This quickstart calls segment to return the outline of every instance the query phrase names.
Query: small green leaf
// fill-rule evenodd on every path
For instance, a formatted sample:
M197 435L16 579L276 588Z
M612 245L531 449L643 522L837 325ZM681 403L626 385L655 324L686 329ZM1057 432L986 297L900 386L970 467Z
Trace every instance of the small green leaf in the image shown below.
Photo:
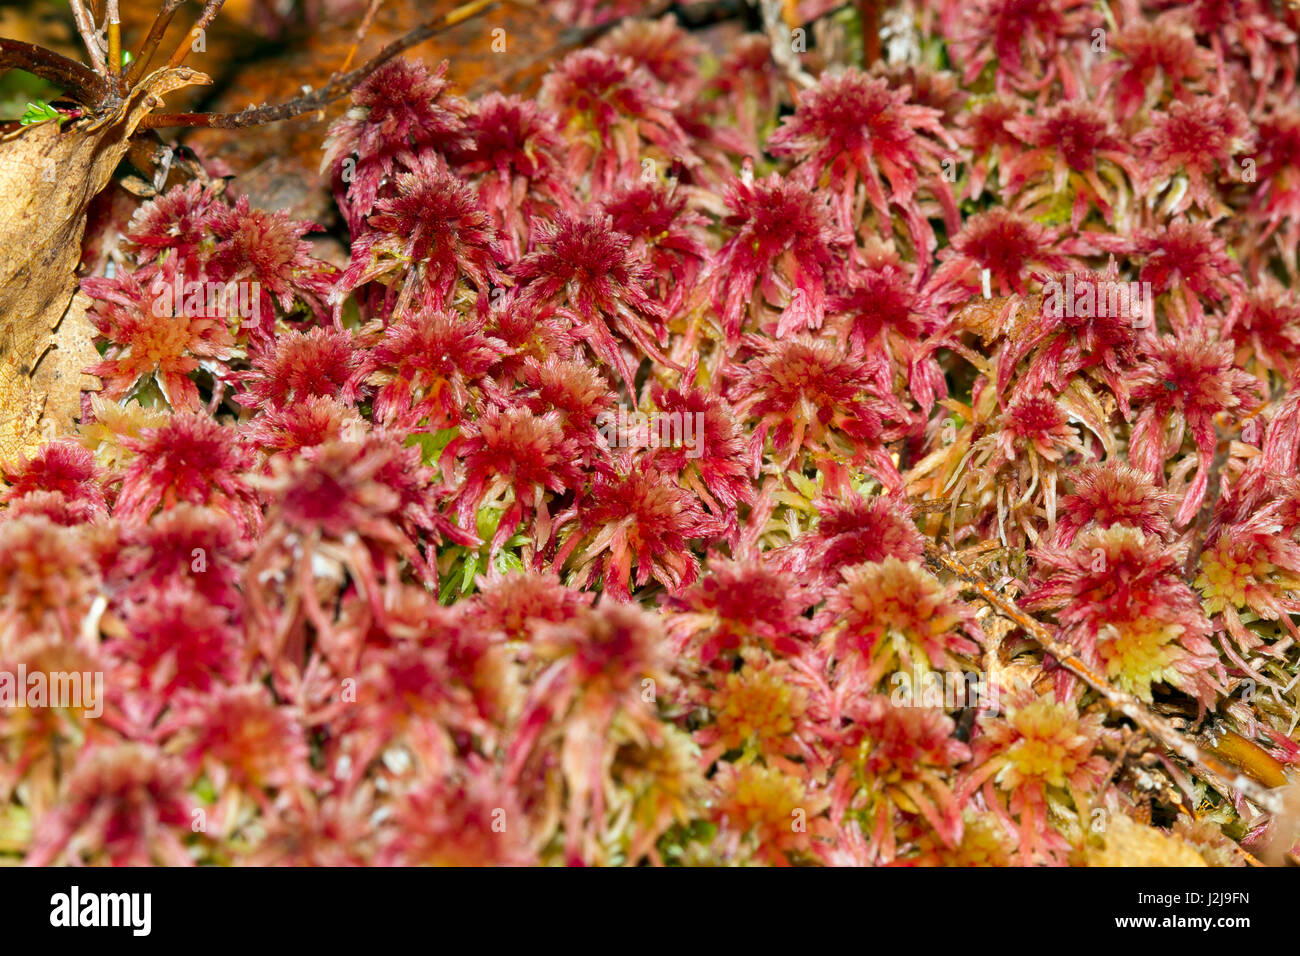
M459 433L459 428L440 429L433 433L422 432L409 435L405 441L405 445L410 446L418 445L421 449L422 460L424 464L429 465L435 463L443 450Z
M498 508L486 507L479 510L476 516L476 528L479 538L484 541L490 541L496 531L504 512Z
M515 553L511 551L503 551L497 555L496 564L496 568L501 573L520 572L524 572L524 565L521 558Z
M35 125L53 120L61 124L67 117L54 108L43 102L29 102L20 120L21 125L26 126Z
M449 573L442 581L439 593L439 602L444 605L450 605L456 595L456 579L454 574Z
M461 584L461 594L467 592L473 585L475 577L478 571L479 563L479 555L473 553L468 555L463 568Z

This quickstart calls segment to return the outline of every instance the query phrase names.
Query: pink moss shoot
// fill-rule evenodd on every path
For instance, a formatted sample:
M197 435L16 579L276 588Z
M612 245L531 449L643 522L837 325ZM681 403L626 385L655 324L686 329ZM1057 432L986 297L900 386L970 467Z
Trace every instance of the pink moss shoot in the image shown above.
M1064 865L1168 862L1147 845L1216 865L1246 865L1295 847L1269 792L1300 767L1300 107L1300 13L1280 0L950 0L889 4L776 3L793 50L725 5L549 0L538 13L576 30L552 53L514 37L490 84L458 62L422 62L419 47L373 71L331 115L306 213L272 207L263 183L230 158L195 177L189 156L149 198L139 176L110 185L88 221L78 297L47 355L22 373L50 394L30 446L0 463L0 704L7 671L76 669L105 677L98 714L48 699L0 709L0 865ZM65 355L89 355L79 382Z

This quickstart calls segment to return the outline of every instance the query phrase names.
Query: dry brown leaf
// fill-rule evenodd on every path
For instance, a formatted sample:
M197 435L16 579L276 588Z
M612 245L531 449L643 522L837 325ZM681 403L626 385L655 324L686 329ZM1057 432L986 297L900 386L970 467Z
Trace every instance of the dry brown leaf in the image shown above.
M987 346L1002 335L1009 339L1017 338L1028 321L1042 309L1042 295L1021 296L1013 295L993 298L974 297L954 313L952 322L955 327L975 332Z
M86 314L91 304L91 298L77 291L50 340L50 349L36 366L30 380L33 393L44 396L45 421L64 431L81 412L81 392L98 390L100 381L82 371L100 360L94 344L95 331Z
M62 128L53 122L28 127L0 138L0 461L30 453L44 441L71 428L79 414L81 388L95 385L81 371L96 360L83 299L74 300L76 274L89 203L107 184L127 150L128 141L145 115L161 104L163 95L183 87L207 82L207 77L188 68L159 70L140 83L120 105Z

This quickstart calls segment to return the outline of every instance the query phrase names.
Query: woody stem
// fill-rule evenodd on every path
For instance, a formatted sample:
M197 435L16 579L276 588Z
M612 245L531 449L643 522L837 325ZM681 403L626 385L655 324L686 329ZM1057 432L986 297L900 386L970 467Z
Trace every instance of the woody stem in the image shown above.
M236 113L151 114L140 124L145 128L184 127L203 127L234 129L271 123L318 111L347 94L392 58L440 32L496 6L498 0L471 0L473 1L428 21L387 46L363 66L335 78L318 90L276 106L252 107Z
M226 0L207 0L198 20L174 50L168 62L169 67L176 68L180 66L192 50L194 39L202 34L210 25L220 11Z
M155 18L127 75L126 82L127 89L132 87L147 68L171 22L175 12L184 0L167 0Z

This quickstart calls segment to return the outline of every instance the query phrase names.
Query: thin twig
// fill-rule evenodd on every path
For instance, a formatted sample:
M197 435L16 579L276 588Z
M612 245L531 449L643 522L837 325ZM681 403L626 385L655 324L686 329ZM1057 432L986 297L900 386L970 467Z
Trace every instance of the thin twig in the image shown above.
M151 61L177 10L184 0L167 0L156 16L131 66L126 79L126 88L131 88L143 74Z
M108 74L115 93L121 94L123 67L122 61L121 28L119 5L118 0L107 0L106 14L108 47Z
M346 73L348 70L372 24L382 0L370 0L370 3L354 35L354 40L345 60L337 73Z
M1264 865L1261 861L1235 843L1230 845L1235 854L1239 856L1247 865L1255 867L1263 867Z
M1139 743L1146 737L1141 731L1129 733L1125 738L1117 755L1111 763L1096 792L1097 796L1092 806L1096 807L1096 802L1104 799L1106 791L1115 777L1120 767Z
M1211 770L1244 796L1265 810L1276 813L1281 809L1280 799L1274 793L1220 760L1210 752L1182 734L1165 719L1155 714L1134 696L1118 690L1053 636L1047 627L1021 610L1011 601L998 593L961 563L946 545L926 543L926 557L930 563L955 575L995 609L1018 625L1045 651L1057 659L1061 665L1081 679L1107 702L1170 751L1193 765Z
M191 51L195 36L205 31L215 18L224 4L225 0L207 0L199 18L174 51L168 62L169 67L175 68L180 66Z
M332 80L319 90L276 106L252 107L233 114L196 113L186 114L152 114L145 117L141 125L145 128L159 128L180 126L233 129L272 123L319 111L348 93L395 56L446 29L496 6L500 0L474 0L448 13L436 17L391 43L364 65Z
M86 48L91 62L91 66L97 73L102 74L106 73L103 52L100 48L98 34L93 25L93 21L82 0L70 0L70 6L76 26Z

